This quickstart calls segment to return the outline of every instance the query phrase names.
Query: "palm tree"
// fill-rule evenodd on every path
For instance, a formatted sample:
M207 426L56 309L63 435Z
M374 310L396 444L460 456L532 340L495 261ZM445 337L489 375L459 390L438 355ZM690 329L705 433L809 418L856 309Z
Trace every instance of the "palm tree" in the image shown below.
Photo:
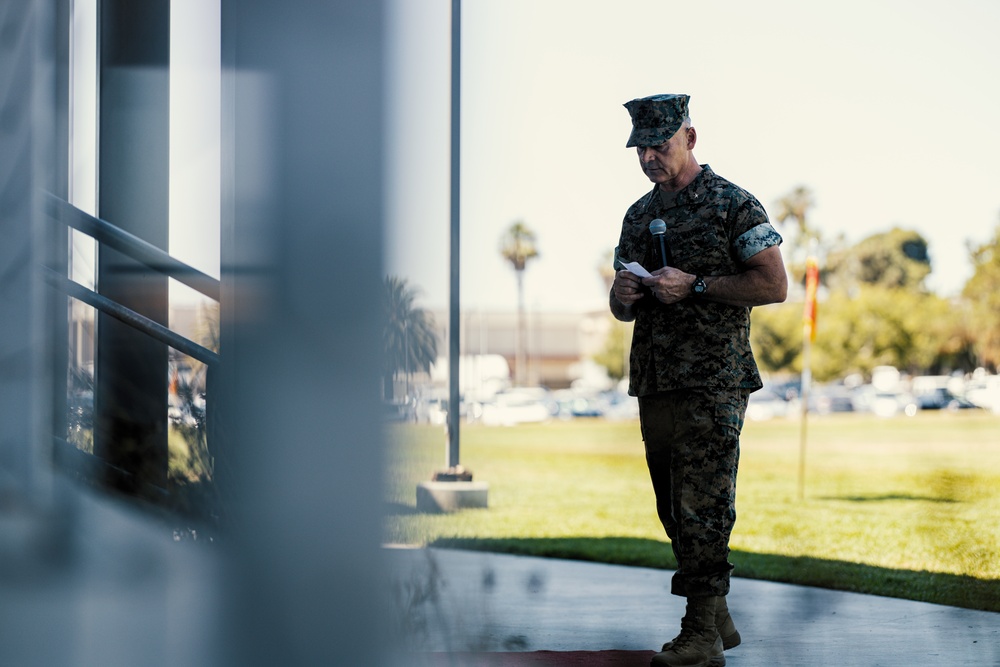
M815 204L814 198L811 191L805 185L799 185L777 201L777 212L775 216L776 221L784 227L788 221L792 221L794 233L789 245L788 269L797 283L804 277L806 256L809 252L812 244L819 244L820 238L820 231L809 224L808 217L808 212Z
M528 228L522 221L516 221L507 231L501 239L500 250L502 257L510 262L516 273L518 289L518 324L515 340L515 374L516 384L523 384L525 367L525 347L524 343L526 339L523 276L528 260L538 257L538 253L535 243L535 233Z
M807 218L808 210L813 207L815 203L811 192L806 186L798 185L789 193L777 201L778 211L776 218L781 225L791 218L796 223L798 234L802 239L807 240L818 236L818 231L811 228L808 223Z
M383 298L384 318L383 341L384 356L383 363L383 395L386 400L394 399L394 381L398 373L404 373L408 381L413 372L428 372L437 357L437 338L435 333L433 316L424 309L414 306L419 290L408 285L405 279L388 275L384 281Z

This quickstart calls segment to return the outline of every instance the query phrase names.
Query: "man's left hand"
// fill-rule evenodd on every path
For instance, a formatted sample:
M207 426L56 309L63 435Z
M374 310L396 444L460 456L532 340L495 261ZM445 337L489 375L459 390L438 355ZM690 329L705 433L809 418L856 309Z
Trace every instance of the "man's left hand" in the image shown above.
M642 279L642 283L651 289L653 296L661 302L667 304L675 303L691 295L691 287L696 277L673 267L665 267L653 271L651 277Z

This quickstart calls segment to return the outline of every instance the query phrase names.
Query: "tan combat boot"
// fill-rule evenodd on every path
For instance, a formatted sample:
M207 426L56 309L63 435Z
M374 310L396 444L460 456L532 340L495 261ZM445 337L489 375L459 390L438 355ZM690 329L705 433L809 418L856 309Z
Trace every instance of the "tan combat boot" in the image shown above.
M725 595L716 598L716 608L715 615L716 625L723 643L723 649L727 651L738 646L741 642L741 637L733 621L729 612ZM667 651L674 641L666 642L662 647L660 651Z
M681 622L681 632L670 644L669 648L654 655L651 661L651 667L725 667L725 661L722 641L715 622L716 603L718 598L713 596L687 598L686 612Z

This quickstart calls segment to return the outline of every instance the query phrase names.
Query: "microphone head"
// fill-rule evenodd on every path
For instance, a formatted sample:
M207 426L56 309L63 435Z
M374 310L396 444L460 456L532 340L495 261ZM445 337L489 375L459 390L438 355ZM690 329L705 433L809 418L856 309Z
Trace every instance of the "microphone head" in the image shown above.
M649 225L649 230L652 235L661 235L665 234L666 228L665 222L661 219L658 218L651 221Z

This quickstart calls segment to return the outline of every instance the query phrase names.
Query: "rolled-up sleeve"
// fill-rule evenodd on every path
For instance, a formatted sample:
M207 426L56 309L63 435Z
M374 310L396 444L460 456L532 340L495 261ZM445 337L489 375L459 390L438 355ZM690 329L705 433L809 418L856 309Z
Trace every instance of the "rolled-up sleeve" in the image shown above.
M768 221L751 228L736 239L735 250L739 261L745 261L762 251L770 247L780 245L783 239Z

